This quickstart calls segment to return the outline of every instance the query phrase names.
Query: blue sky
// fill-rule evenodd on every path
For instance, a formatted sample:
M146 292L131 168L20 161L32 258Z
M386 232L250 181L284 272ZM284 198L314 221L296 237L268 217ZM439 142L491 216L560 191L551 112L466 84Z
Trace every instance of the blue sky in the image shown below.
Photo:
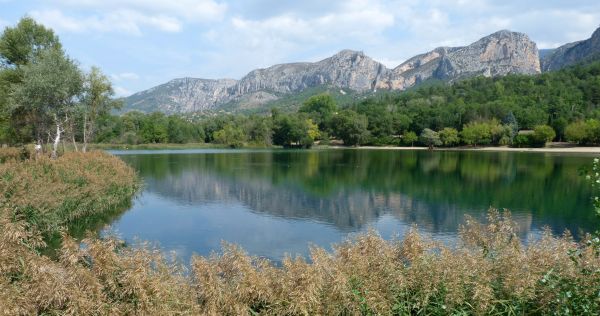
M345 48L364 51L368 55L390 67L396 66L408 58L436 47L465 45L502 28L526 33L542 48L552 48L567 42L588 38L600 24L600 1L510 0L496 1L474 0L308 0L300 1L262 0L0 0L0 28L15 24L23 15L29 15L56 31L70 56L78 60L84 68L96 65L112 78L117 93L121 96L152 87L178 77L219 78L240 78L250 70L285 62L321 60Z

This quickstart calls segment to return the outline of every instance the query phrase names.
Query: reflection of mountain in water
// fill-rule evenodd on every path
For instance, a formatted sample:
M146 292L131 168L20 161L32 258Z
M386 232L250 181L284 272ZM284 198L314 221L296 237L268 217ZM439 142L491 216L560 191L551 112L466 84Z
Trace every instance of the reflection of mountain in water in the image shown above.
M357 231L373 223L382 215L389 214L406 223L414 223L430 232L455 232L464 219L465 212L451 205L438 205L424 202L399 193L381 193L350 190L339 191L325 197L308 194L296 188L287 186L276 186L264 179L236 179L220 176L208 170L201 172L194 170L177 174L170 174L160 179L146 178L147 190L170 199L175 199L182 203L193 205L218 201L239 201L255 212L291 219L302 219L315 220L331 224L342 231L347 232ZM528 233L531 225L531 214L516 217L524 234Z
M510 209L524 234L547 224L558 234L567 228L575 233L581 227L589 231L595 226L587 186L578 174L578 168L589 162L590 158L531 154L499 153L329 150L325 151L255 152L242 152L207 154L180 154L130 155L122 158L138 169L147 182L147 189L167 198L194 205L214 201L239 201L255 212L286 218L300 218L328 223L343 231L355 231L373 223L384 214L388 214L405 223L414 223L434 233L455 233L465 214L482 217L490 206Z

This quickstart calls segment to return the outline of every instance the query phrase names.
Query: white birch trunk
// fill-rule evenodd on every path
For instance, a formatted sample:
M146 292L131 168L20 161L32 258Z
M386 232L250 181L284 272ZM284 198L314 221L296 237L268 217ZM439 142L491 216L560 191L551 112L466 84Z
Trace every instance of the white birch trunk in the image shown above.
M56 120L56 133L53 145L52 158L55 159L57 158L57 154L58 146L60 142L61 132L61 125L57 118Z

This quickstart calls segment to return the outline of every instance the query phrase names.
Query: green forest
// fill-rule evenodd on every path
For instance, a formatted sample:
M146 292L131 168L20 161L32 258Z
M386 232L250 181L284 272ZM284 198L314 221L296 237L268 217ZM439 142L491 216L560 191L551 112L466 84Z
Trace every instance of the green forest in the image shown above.
M211 143L232 147L259 146L309 147L316 143L327 145L332 141L349 146L370 145L449 147L465 145L478 146L484 145L524 147L541 147L551 141L566 141L581 145L597 145L600 141L600 61L589 62L558 71L534 75L511 75L495 78L478 77L450 83L426 82L415 88L402 92L385 91L365 98L340 99L325 93L305 97L292 107L273 107L268 114L200 113L168 115L158 112L151 113L129 112L116 116L114 111L123 105L116 99L109 79L96 67L84 72L64 51L57 36L51 31L26 16L14 27L7 27L0 38L0 142L12 145L33 143L52 144L54 152L60 141L83 145L83 150L90 143L122 144Z
M332 139L342 140L346 145L396 145L412 146L417 144L429 146L486 145L509 145L517 147L539 147L550 141L567 141L582 145L600 144L600 61L534 76L514 75L497 78L478 77L449 84L435 83L403 92L390 92L345 104L336 104L335 98L326 93L309 97L294 111L284 111L274 107L269 115L218 114L190 115L166 115L157 112L149 114L130 112L120 116L104 115L98 124L97 142L129 144L207 142L237 147L249 145L311 146L316 140L325 145Z

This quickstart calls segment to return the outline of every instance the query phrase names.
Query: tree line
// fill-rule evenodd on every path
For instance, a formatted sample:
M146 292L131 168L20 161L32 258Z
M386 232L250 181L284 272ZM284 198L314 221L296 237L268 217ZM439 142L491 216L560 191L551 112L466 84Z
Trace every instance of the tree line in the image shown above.
M20 144L34 142L42 149L48 144L52 144L52 156L56 158L58 145L68 137L77 150L77 141L83 143L82 151L86 151L88 143L94 140L96 132L96 123L101 116L109 115L110 110L120 105L113 98L114 92L110 81L96 66L87 71L83 71L75 60L69 57L63 49L59 39L51 29L45 27L29 17L24 17L13 27L6 27L0 37L0 139L1 143Z
M268 115L258 115L201 113L174 115L155 113L128 112L122 115L111 115L111 109L119 107L120 102L114 100L110 80L96 67L84 73L74 60L65 55L56 34L26 16L14 27L7 27L0 38L0 141L7 143L35 142L40 145L52 143L55 151L59 142L67 138L75 145L82 142L84 151L88 142L126 144L165 143L213 143L236 147L247 145L297 147L310 147L316 142L326 144L337 141L349 146L362 145L424 146L491 145L506 145L518 147L544 146L548 141L568 141L579 144L600 145L600 61L590 62L561 70L537 75L511 75L494 78L477 77L451 83L425 82L418 87L403 92L389 91L339 104L328 93L311 96L292 109L273 108Z

